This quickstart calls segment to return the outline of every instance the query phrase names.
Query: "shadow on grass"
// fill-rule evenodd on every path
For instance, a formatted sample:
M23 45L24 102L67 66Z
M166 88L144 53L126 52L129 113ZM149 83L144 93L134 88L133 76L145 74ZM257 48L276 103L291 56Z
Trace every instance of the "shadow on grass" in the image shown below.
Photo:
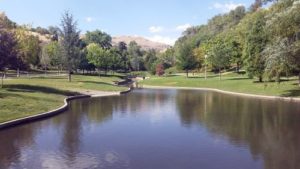
M167 74L169 75L165 75L165 77L177 77L181 75L171 74Z
M80 81L78 82L89 84L93 84L102 85L106 85L113 86L111 83L103 82L89 81Z
M103 74L99 75L100 74L75 74L78 75L83 76L87 76L100 77L98 78L105 77L115 77L123 79L126 78L126 75L117 75L105 74L107 75Z
M194 79L205 79L205 76L190 76L187 78ZM219 75L209 75L208 74L207 79L219 77Z
M50 79L57 80L61 80L65 79L67 83L68 79L68 77L66 76L48 76L44 77L42 76L40 77L30 77L30 79L47 79L45 80Z
M239 77L237 78L229 78L226 80L233 80L231 81L237 80L235 81L242 80L248 80L252 78L244 77Z
M77 95L80 93L67 91L65 90L61 90L49 87L40 86L26 85L18 84L14 84L12 85L5 85L5 89L10 92L28 92L32 93L35 92L39 92L49 94L54 94L70 96Z
M300 96L300 89L291 89L293 90L288 90L283 94L280 96L285 97L296 97Z

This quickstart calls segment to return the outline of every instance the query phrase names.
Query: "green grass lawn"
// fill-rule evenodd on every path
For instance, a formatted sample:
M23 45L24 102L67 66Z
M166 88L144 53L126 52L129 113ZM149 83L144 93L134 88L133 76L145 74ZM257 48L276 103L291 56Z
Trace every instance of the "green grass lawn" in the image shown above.
M72 75L72 82L68 82L66 77L28 78L12 79L8 79L4 81L5 86L2 90L0 87L0 123L11 120L36 114L41 113L55 109L63 105L63 101L66 96L74 95L79 94L80 91L85 90L115 91L122 91L127 89L124 87L119 87L112 85L114 81L120 80L120 78L115 76L106 77L90 76Z
M186 87L190 87L209 88L219 89L227 91L238 92L243 93L265 95L272 96L295 97L300 97L300 88L298 85L298 81L296 77L288 79L290 80L285 79L279 84L275 82L261 83L255 82L255 79L250 79L245 75L239 75L235 73L229 73L223 76L221 81L217 75L208 77L205 81L204 76L196 76L188 78L184 76L178 76L156 77L152 76L150 79L140 82L144 85L157 86Z

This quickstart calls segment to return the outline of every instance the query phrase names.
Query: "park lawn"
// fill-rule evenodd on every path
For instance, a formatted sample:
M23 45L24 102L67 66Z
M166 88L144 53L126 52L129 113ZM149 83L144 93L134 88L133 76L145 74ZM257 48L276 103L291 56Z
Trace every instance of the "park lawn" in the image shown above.
M81 94L78 92L85 90L113 91L123 91L127 89L124 87L120 87L112 85L114 81L122 80L118 77L113 76L109 77L85 76L76 75L72 75L72 82L68 82L66 77L49 77L31 78L9 79L4 81L4 87L2 90L0 87L0 123L3 122L28 116L37 114L49 111L57 108L63 105L63 101L66 96L76 95Z
M159 86L182 87L187 87L208 88L219 89L227 91L243 93L252 94L264 95L271 96L294 97L300 97L300 88L298 85L298 81L296 77L290 78L289 80L285 79L279 84L275 82L269 82L261 83L255 82L255 79L250 79L245 75L240 75L233 73L229 73L222 76L221 81L218 76L211 76L206 79L201 76L196 76L187 78L184 76L171 76L157 77L153 77L140 83L144 85L153 86Z

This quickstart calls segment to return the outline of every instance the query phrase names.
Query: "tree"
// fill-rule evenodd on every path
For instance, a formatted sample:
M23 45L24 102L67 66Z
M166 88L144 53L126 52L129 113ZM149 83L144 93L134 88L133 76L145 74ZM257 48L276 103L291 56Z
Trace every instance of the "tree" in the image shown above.
M65 65L68 71L68 79L70 83L71 81L71 75L73 70L78 66L79 62L80 53L79 44L79 36L80 32L77 29L77 23L73 18L72 14L68 13L70 12L65 12L62 17L61 26L62 26L61 35L61 43L63 51L64 57Z
M262 56L262 53L267 44L268 40L268 39L265 28L266 25L265 12L264 10L261 10L254 13L250 16L249 20L246 20L246 26L245 39L244 43L243 57L246 63L246 68L249 76L251 77L255 76L259 78L259 82L262 82L265 68L265 57Z
M48 67L49 66L51 62L50 57L47 50L48 50L47 47L47 45L44 45L42 48L40 56L40 62L43 67L45 71L45 75L46 75Z
M60 33L60 29L57 27L50 26L48 29L48 31L51 36L51 40L54 41L58 41L59 36L61 32Z
M153 74L157 73L156 72L156 62L158 59L156 55L156 51L153 49L151 50L150 50L146 52L145 53L144 59L145 67L147 70L148 71L152 73Z
M230 64L230 60L231 56L230 54L231 48L228 48L222 37L216 37L211 43L211 48L209 49L208 56L208 60L211 64L212 66L218 70L220 79L221 79L221 70L224 68L228 67Z
M199 46L199 47L194 49L193 52L193 54L196 58L197 62L198 63L196 67L199 69L203 68L202 67L205 63L205 55L207 55L207 53L203 47L204 46Z
M168 48L167 50L159 55L159 59L161 60L163 64L165 69L175 66L176 62L176 58L174 48Z
M267 16L268 22L267 20L266 28L269 38L272 43L268 45L267 51L268 57L267 56L268 62L268 66L270 62L271 63L276 64L272 60L276 54L280 53L281 55L276 57L276 58L280 57L282 61L282 59L289 61L288 66L289 71L294 71L294 72L298 71L299 83L300 86L300 62L299 55L298 51L300 50L299 44L300 38L300 33L299 29L300 23L300 4L289 0L283 0L279 1L272 6L268 15ZM270 71L269 67L266 71ZM284 63L277 63L281 65Z
M110 54L108 50L104 49L97 44L93 43L92 43L87 46L87 58L89 62L90 63L94 64L98 69L99 70L105 70L105 75L111 65Z
M3 80L5 76L5 70L9 65L10 64L15 64L11 61L14 61L16 57L17 53L16 49L17 45L17 42L13 34L3 29L0 29L0 71L3 71L1 81L1 89L3 86Z
M1 13L0 11L0 29L11 29L16 28L17 24L16 26L16 23L12 22L5 14L6 13Z
M56 69L57 67L59 74L61 70L62 70L64 62L63 51L62 47L59 42L55 41L53 41L51 42L45 46L46 50L45 48L47 54L49 57L50 61L50 65L56 67Z
M113 72L113 73L118 69L122 67L122 57L119 52L117 48L112 48L108 50L109 57L110 67Z
M140 46L134 41L133 41L129 43L128 51L128 55L130 59L131 68L136 71L140 71L143 67L143 57L142 59L143 53Z
M231 49L227 51L229 52L231 59L230 57L230 62L236 64L236 72L238 73L243 63L242 53L243 49L242 50L242 45L239 41L237 35L231 32L227 33L226 32L225 39L224 37L225 41L226 48Z
M39 63L40 45L39 38L28 33L28 28L24 27L19 27L15 32L16 38L18 42L18 61L15 66L18 70L18 77L19 75L19 69L25 68L27 69L31 67L29 66L37 66Z
M124 42L119 42L117 46L118 51L121 56L121 69L122 67L125 73L128 69L129 65L129 61L127 48L127 44Z
M188 77L188 75L189 71L194 69L196 68L198 64L197 62L197 58L194 56L192 48L190 43L186 42L182 44L180 44L180 45L176 52L177 61L177 65L179 69L184 70L186 73L186 77Z
M87 44L94 43L98 44L103 48L108 49L112 47L111 43L112 39L111 36L106 33L99 30L97 30L90 32L88 31L85 36L85 42L86 40Z
M280 77L282 73L286 73L287 74L290 70L291 72L292 66L293 64L290 56L292 55L292 46L289 42L288 39L284 39L280 40L280 39L274 42L274 43L267 46L263 53L266 58L266 65L265 74L271 79L276 76L276 80L279 84L280 82Z

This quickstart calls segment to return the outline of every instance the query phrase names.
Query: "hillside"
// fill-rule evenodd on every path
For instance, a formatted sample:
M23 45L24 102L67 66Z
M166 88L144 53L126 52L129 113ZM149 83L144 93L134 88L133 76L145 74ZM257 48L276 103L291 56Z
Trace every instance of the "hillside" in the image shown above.
M118 43L122 41L126 43L127 45L132 41L134 41L139 45L145 50L154 49L158 51L164 51L171 46L169 46L169 45L157 42L154 42L149 40L142 37L134 36L117 36L112 38L112 42L113 46L117 45Z

